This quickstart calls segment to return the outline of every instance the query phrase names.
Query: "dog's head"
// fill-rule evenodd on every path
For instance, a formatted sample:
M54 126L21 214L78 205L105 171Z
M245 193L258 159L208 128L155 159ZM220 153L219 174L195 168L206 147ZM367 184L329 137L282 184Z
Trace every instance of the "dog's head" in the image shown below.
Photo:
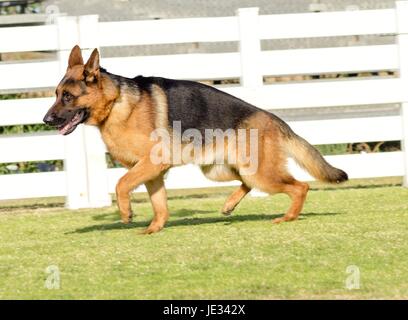
M66 74L56 88L56 100L45 116L43 120L46 124L56 127L62 135L67 135L74 131L79 124L83 123L97 125L106 118L107 106L114 98L115 91L111 83L101 77L99 61L99 53L96 48L85 65L79 46L75 46L70 53Z

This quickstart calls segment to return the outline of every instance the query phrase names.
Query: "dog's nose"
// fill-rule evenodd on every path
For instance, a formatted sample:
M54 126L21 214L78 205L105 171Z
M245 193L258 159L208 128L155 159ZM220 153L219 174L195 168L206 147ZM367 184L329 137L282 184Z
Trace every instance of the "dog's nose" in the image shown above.
M54 123L55 119L55 115L51 113L47 113L43 119L43 121L45 124L52 125Z

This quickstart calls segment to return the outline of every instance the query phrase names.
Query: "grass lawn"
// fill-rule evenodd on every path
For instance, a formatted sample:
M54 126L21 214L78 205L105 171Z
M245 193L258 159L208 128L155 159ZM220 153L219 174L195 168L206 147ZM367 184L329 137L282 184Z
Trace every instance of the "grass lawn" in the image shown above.
M408 190L397 186L387 185L371 187L360 187L354 183L346 189L311 189L300 221L275 225L270 221L288 209L289 201L285 195L262 198L247 197L230 217L224 217L219 212L230 188L170 192L169 206L172 214L167 227L160 233L148 236L139 235L151 219L152 213L146 194L134 195L135 220L130 226L120 224L116 206L100 209L69 211L63 208L63 199L54 199L0 202L0 298L70 299L101 299L105 298L144 299L252 299L340 298L351 299L384 298L408 299ZM47 289L44 284L48 276L45 269L51 265L58 266L60 273L60 289ZM352 264L360 269L360 289L350 290L344 286L349 275L346 270Z

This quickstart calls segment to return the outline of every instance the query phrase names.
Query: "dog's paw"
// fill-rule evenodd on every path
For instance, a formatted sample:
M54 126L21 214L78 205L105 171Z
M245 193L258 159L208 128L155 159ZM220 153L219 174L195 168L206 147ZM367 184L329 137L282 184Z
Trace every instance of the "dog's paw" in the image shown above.
M230 216L234 210L235 208L235 206L232 206L227 203L227 204L224 205L221 211L221 213L225 216Z
M282 222L285 222L286 221L284 217L279 217L281 218L276 218L271 221L275 224L278 224Z
M278 224L282 222L288 222L292 221L297 220L297 217L284 216L282 217L273 219L272 221L274 224Z
M134 213L130 212L127 214L121 214L121 219L122 223L127 224L131 223L133 219L133 214Z
M149 234L151 234L156 233L162 230L164 226L157 224L152 224L141 233L146 235Z
M224 209L220 212L225 216L230 216L232 213L234 209Z

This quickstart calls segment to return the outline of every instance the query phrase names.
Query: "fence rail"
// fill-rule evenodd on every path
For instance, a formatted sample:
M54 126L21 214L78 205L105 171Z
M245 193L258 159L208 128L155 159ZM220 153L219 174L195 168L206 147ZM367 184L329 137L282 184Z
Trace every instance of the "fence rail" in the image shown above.
M292 128L315 145L375 141L402 141L403 151L382 153L327 156L329 162L346 170L352 178L403 176L408 187L408 158L406 153L408 130L408 24L405 19L408 15L408 2L398 1L395 9L301 14L259 15L257 8L239 9L235 17L181 19L146 21L98 22L98 16L59 17L54 25L27 27L0 28L0 52L58 51L58 60L11 63L0 63L0 92L17 92L55 87L65 71L69 52L74 44L80 44L87 56L94 47L106 47L179 43L216 42L234 41L239 44L239 52L204 54L190 53L175 55L102 58L102 65L111 72L129 76L140 74L195 80L240 79L240 84L235 86L220 86L223 90L267 110L366 105L397 103L401 106L401 115L373 115L362 113L359 117L344 115L334 119L321 115L318 120L288 121ZM0 175L0 199L14 199L32 197L67 196L67 206L72 208L105 206L111 203L110 196L119 177L124 174L124 169L107 169L105 156L106 150L96 129L91 127L81 126L72 134L64 138L55 132L0 136L0 163L52 160L64 160L64 171L23 174ZM261 41L267 39L284 39L379 34L396 35L396 44L364 46L266 51L261 50ZM0 126L42 123L42 117L53 102L53 98L0 100ZM339 79L298 83L264 84L264 77L269 76L376 71L395 70L399 77L378 77L374 79ZM171 169L165 181L168 188L188 188L227 185L232 183L216 183L205 179L197 168L189 165ZM290 161L289 168L297 178L308 180L312 178Z

